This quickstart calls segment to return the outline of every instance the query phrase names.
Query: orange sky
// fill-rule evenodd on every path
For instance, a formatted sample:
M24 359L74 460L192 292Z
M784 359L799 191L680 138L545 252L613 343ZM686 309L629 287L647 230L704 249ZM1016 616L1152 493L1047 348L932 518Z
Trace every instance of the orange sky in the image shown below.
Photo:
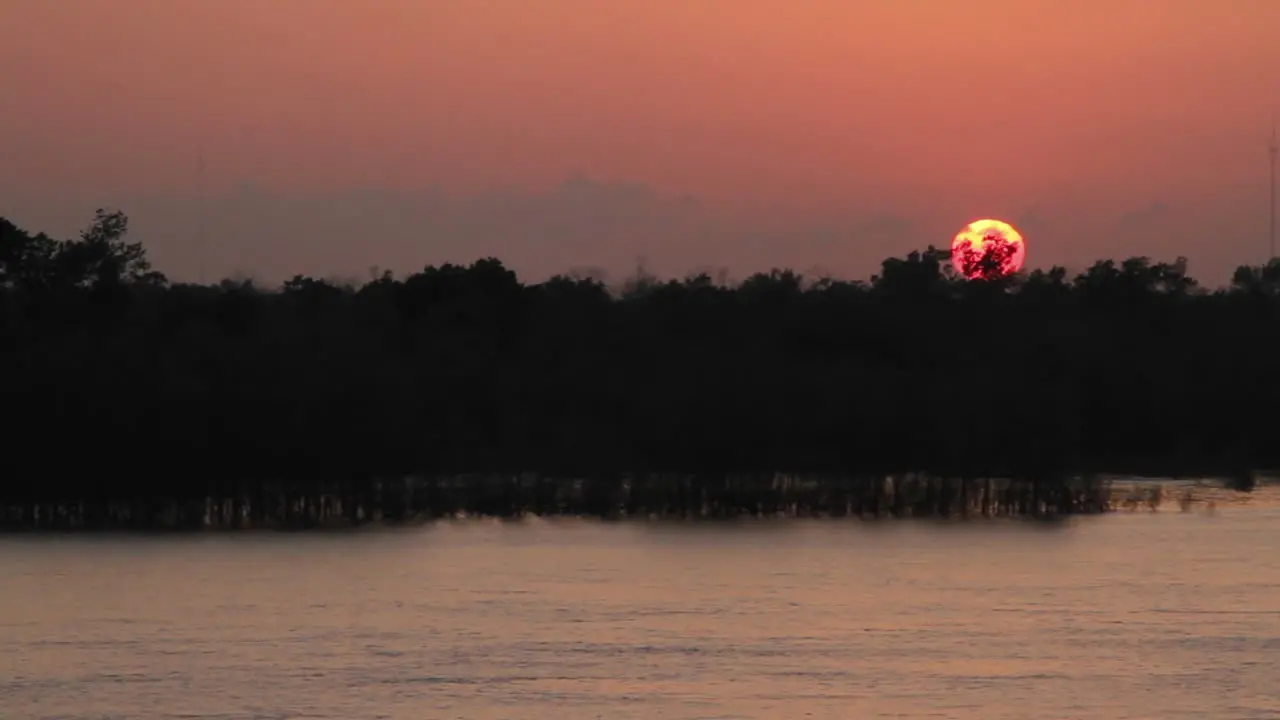
M1027 237L1030 267L1136 254L1191 256L1193 274L1217 284L1234 264L1260 260L1266 244L1266 141L1270 112L1280 105L1280 1L1249 0L556 0L1 0L0 26L16 29L0 47L0 211L25 226L69 235L102 203L125 208L160 268L187 279L197 271L198 157L205 155L208 273L251 272L274 280L294 272L363 275L369 265L406 269L493 252L530 276L591 264L625 273L641 255L663 273L726 265L739 274L780 264L866 278L882 258L933 242L942 245L969 220L990 215L1013 221Z

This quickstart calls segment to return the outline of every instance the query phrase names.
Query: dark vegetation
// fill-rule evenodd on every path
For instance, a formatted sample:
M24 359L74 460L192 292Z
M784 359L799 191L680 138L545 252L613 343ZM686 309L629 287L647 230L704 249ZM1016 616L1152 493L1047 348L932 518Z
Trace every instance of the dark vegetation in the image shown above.
M1249 476L1253 468L1280 466L1276 408L1280 406L1280 263L1238 269L1228 290L1205 291L1176 262L1100 261L1073 279L1061 267L1008 277L999 252L962 259L973 281L952 271L946 253L931 249L886 261L870 283L810 279L778 269L727 288L702 275L677 281L638 277L614 293L596 280L562 277L527 286L495 259L431 268L399 280L387 274L356 288L298 276L274 292L230 280L215 286L172 284L150 269L142 247L128 241L125 215L103 211L79 239L59 242L0 219L0 389L6 421L1 431L0 524L9 528L306 524L456 512L729 515L745 513L902 514L1089 512L1107 507L1099 473Z

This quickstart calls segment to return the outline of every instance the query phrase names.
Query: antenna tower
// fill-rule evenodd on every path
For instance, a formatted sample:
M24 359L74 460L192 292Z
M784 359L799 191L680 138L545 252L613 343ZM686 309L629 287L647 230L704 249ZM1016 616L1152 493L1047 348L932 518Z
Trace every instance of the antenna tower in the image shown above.
M203 286L205 282L206 211L205 206L205 159L203 151L199 154L197 174L198 216L197 240L198 272L199 284Z
M1270 260L1274 260L1276 256L1276 171L1277 154L1280 153L1280 148L1277 144L1277 134L1275 117L1273 113L1269 148L1270 192L1269 237Z

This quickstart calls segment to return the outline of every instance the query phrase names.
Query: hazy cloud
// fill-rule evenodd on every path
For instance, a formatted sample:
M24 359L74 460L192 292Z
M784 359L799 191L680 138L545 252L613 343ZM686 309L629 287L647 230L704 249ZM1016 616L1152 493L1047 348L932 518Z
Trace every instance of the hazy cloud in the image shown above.
M1167 216L1170 211L1169 205L1161 201L1154 201L1147 205L1127 212L1122 215L1117 223L1118 228L1124 230L1130 230L1144 226Z
M967 218L961 205L925 206L919 199L884 201L882 210L795 210L760 204L714 202L665 192L643 183L598 180L579 174L542 191L505 188L470 194L452 194L440 188L408 192L373 187L326 194L283 193L248 184L211 191L203 202L188 190L162 195L123 196L92 203L75 196L9 194L0 212L24 227L69 237L87 221L98 204L118 206L131 215L135 237L146 244L157 267L179 280L211 280L236 274L274 283L296 274L364 279L374 267L406 274L427 265L497 256L530 282L569 271L616 280L630 275L642 260L649 271L665 278L700 271L737 278L778 266L850 279L865 279L877 272L882 260L931 245L944 246ZM1006 212L1027 238L1032 268L1061 264L1078 271L1098 258L1146 255L1162 260L1188 255L1193 274L1210 284L1223 283L1235 264L1261 260L1230 249L1233 237L1245 251L1266 249L1256 198L1228 193L1194 205L1163 200L1121 203L1125 198L1096 198L1072 191Z
M274 283L298 273L322 276L365 277L373 267L403 273L446 262L469 262L483 256L497 256L530 281L569 271L611 277L629 274L642 258L648 270L662 276L680 276L697 271L740 276L772 267L821 268L832 275L860 277L870 273L883 257L911 249L912 222L896 214L876 214L798 221L767 207L716 206L688 196L667 196L642 183L604 182L576 174L548 191L531 192L510 188L456 197L439 190L411 193L374 188L322 195L285 194L246 184L208 195L202 202L188 194L123 198L115 204L131 215L135 237L147 245L157 266L179 279L198 279L202 269L207 280L236 274ZM73 215L65 206L54 210L45 203L41 211L15 214L18 223L45 229L37 220ZM64 220L50 231L68 235L72 227ZM86 204L80 215L87 220L93 209Z

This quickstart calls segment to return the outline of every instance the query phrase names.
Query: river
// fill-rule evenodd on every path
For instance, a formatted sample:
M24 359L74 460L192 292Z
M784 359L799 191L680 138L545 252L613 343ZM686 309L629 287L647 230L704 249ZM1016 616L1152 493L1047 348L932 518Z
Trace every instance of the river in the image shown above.
M823 520L659 523L570 520L463 520L401 530L136 536L12 536L0 538L0 718L278 720L583 719L1001 718L1280 718L1280 501L1268 488L1247 498L1223 497L1212 514L1202 504L1182 513L1175 504L1059 523L1001 520L963 522Z

